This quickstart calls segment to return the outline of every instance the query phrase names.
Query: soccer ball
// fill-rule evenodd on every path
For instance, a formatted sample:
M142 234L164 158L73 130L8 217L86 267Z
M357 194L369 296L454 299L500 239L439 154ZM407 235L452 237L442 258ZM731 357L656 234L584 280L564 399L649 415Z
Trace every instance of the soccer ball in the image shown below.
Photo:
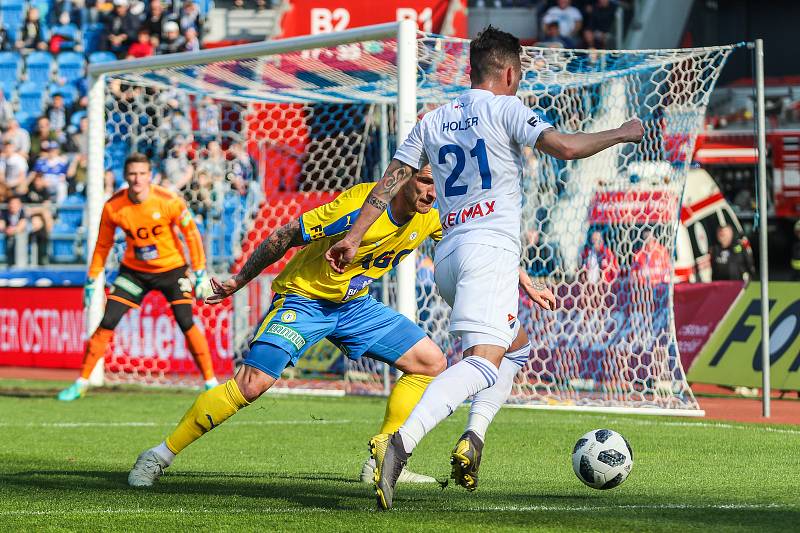
M577 477L585 484L590 487L602 490L614 488L624 482L633 467L633 452L627 440L617 432L607 429L596 429L585 434L576 443L573 449L572 456L573 469Z

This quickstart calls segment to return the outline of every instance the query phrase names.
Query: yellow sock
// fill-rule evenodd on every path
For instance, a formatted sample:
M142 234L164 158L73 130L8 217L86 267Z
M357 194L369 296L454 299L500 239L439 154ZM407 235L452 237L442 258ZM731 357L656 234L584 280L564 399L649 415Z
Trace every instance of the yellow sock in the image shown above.
M379 433L395 433L405 421L421 398L428 385L433 379L433 377L417 374L404 374L396 383L387 401L384 419Z
M173 453L177 454L203 435L226 420L240 409L250 404L242 395L234 379L230 379L226 383L222 384L199 395L192 406L185 414L175 429L166 440L166 445Z

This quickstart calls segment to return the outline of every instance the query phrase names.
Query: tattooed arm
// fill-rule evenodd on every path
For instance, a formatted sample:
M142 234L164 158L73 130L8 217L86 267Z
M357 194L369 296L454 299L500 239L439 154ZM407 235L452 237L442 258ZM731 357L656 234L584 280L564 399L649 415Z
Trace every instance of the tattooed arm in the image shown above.
M247 284L266 268L281 259L290 248L304 244L300 228L299 220L294 220L277 229L265 239L261 243L251 255L238 273L226 281L220 284L216 279L211 280L213 294L204 301L210 304L217 304Z
M377 182L361 209L359 215L344 238L335 244L326 252L325 257L335 271L342 273L346 265L352 261L365 233L386 209L389 203L401 187L411 179L417 172L412 166L393 158L381 180Z

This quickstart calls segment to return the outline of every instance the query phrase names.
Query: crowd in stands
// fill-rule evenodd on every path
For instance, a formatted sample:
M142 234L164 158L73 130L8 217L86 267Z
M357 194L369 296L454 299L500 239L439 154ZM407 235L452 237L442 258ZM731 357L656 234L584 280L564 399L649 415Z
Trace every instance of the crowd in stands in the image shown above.
M67 262L76 258L74 253L59 254L49 243L51 233L70 234L73 238L68 249L73 250L75 231L82 224L87 166L87 92L86 67L88 63L197 50L201 47L205 17L209 4L208 0L144 0L0 0L0 203L5 208L0 210L0 260L14 265L17 239L23 231L35 245L32 261L46 265L54 255ZM117 170L107 182L107 192L121 184L121 172ZM180 184L185 188L193 186L193 182Z
M625 0L469 0L468 5L472 7L490 7L494 8L515 7L535 8L540 24L536 46L544 46L556 48L593 48L602 49L611 48L613 44L611 39L614 29L616 11L620 8L630 10L632 2Z

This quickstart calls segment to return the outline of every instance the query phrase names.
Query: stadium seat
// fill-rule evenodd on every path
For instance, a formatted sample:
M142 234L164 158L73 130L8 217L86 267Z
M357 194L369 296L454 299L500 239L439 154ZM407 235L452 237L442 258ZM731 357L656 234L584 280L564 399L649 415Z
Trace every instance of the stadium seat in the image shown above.
M59 35L67 39L60 46L60 51L71 50L75 45L79 44L79 40L81 36L79 28L75 24L69 23L71 24L58 25L51 28L50 35Z
M22 64L22 59L19 53L15 52L0 52L0 80L16 83L16 81L19 76Z
M89 24L83 28L83 48L86 55L90 56L99 50L105 29L104 24Z
M29 81L20 85L18 90L19 102L19 112L37 117L42 114L46 87L42 84Z
M75 52L66 52L59 54L57 59L58 75L65 83L71 83L83 76L84 74L85 61L83 55Z
M42 84L49 83L54 62L52 55L48 52L37 51L28 55L26 62L27 81Z
M76 244L76 233L75 228L70 227L61 223L56 223L50 235L51 250L50 257L53 262L62 263L73 263L77 261Z
M78 228L80 228L83 222L83 218L85 203L82 197L75 195L69 195L58 208L58 222L74 234Z
M113 53L104 51L98 51L90 54L89 59L89 63L100 63L112 61L116 61L117 59Z
M79 110L72 114L70 121L70 125L76 128L79 128L81 119L87 115L86 110Z
M16 35L24 20L24 0L3 0L0 4L0 18L8 31L13 34Z
M26 113L20 111L15 114L15 117L19 123L21 127L31 133L35 125L36 121L39 115L33 115Z
M5 244L5 235L4 233L0 233L0 262L6 262L5 249L6 249Z

